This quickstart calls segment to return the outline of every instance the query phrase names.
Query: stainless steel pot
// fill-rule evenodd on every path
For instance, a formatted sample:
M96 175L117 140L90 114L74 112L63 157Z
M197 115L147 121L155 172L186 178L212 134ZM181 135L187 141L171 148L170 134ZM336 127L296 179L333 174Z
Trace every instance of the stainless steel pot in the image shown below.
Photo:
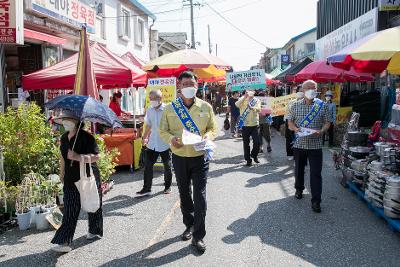
M398 194L393 194L386 191L385 190L384 197L384 198L399 202L400 202L400 195Z
M387 185L387 186L394 187L400 187L400 176L391 176L386 179Z
M352 143L353 144L362 145L366 145L368 140L368 134L366 133L355 131L349 131L347 134L347 138L348 142Z
M389 208L385 207L384 210L384 214L389 217L395 219L400 219L400 211L398 211L392 208Z
M390 208L394 208L398 210L400 210L400 202L389 199L384 198L383 201L384 206Z
M369 154L371 150L371 149L367 147L357 146L355 147L351 147L349 148L351 155L352 156L358 159L363 159L370 155Z
M375 150L376 150L376 154L380 156L380 157L384 157L385 155L385 149L391 148L391 147L388 143L382 142L378 142L374 144Z
M386 185L385 189L385 193L386 191L388 194L392 194L396 195L396 194L400 196L400 187L395 187Z

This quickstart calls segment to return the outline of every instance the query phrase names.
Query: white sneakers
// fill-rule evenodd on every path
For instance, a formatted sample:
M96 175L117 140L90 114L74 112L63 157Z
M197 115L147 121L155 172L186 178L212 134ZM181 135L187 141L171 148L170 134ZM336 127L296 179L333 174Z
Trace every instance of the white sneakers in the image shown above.
M66 245L58 245L54 247L53 246L52 250L59 253L67 253L71 251L73 249L70 246Z
M100 235L96 235L89 233L86 235L86 239L88 240L92 240L96 238L102 239L101 238L101 236Z
M294 159L294 157L292 156L288 156L287 159L289 161L293 161Z

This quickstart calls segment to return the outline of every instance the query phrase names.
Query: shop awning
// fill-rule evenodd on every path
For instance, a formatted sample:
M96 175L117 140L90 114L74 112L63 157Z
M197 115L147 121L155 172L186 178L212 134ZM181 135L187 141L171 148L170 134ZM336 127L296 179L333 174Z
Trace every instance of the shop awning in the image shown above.
M24 38L39 40L45 42L57 45L61 45L65 44L66 41L67 40L62 38L36 31L28 29L24 29Z
M268 74L271 78L271 79L275 79L275 77L282 73L284 70L283 70L279 67L277 67Z
M145 86L147 83L147 73L114 54L102 45L95 43L91 45L90 49L97 86L103 89L124 88ZM74 89L75 76L77 67L78 55L76 54L57 64L45 69L26 75L22 76L22 83L24 90L64 89Z
M291 67L284 71L276 77L274 78L281 81L292 82L294 81L295 75L299 72L305 67L309 64L313 62L310 58L306 57L305 59L298 63L291 66Z

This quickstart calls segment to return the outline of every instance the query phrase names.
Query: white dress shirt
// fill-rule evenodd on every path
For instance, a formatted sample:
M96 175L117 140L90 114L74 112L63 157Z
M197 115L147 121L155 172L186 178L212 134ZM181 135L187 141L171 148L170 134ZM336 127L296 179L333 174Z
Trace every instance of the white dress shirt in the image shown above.
M144 118L146 125L147 125L151 128L151 132L149 138L149 140L147 146L148 148L157 152L161 152L165 151L169 149L169 145L163 142L159 135L158 130L163 111L164 111L165 104L163 103L160 107L156 109L152 107L148 108L146 113L145 120Z

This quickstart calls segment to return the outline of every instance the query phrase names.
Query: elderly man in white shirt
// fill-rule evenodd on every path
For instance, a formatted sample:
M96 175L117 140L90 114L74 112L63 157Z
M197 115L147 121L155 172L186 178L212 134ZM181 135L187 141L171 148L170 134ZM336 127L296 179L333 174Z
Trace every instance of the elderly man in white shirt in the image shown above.
M158 130L163 111L165 106L162 102L162 94L160 90L154 90L149 93L150 102L150 106L147 110L145 118L145 127L142 140L143 146L146 146L145 155L144 182L143 189L136 194L140 196L146 196L151 194L152 181L153 177L153 167L160 155L164 166L164 186L165 184L164 194L168 194L171 193L172 174L171 167L171 158L169 145L163 142L159 135Z

